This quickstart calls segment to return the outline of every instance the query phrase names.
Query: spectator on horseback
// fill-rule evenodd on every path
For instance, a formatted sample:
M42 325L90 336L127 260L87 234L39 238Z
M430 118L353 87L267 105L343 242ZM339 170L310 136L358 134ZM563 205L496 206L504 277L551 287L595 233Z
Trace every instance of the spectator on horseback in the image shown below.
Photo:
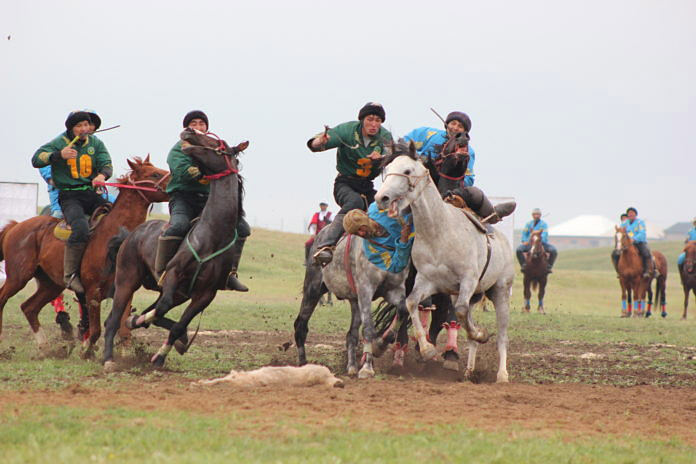
M626 212L627 220L620 225L625 228L628 237L631 239L631 243L636 246L643 262L643 278L650 278L650 270L651 252L647 244L646 227L643 220L637 218L637 209L633 207L629 207ZM615 267L618 273L618 267L619 253L617 249L612 252L612 259Z
M328 204L324 201L319 203L320 210L313 215L310 221L308 228L309 231L312 236L305 242L305 264L309 258L309 253L316 236L321 230L332 222L332 213L328 209Z
M338 174L334 183L334 199L341 209L331 224L319 239L314 257L314 263L325 265L332 260L334 247L343 233L343 219L348 211L355 209L367 210L368 205L373 202L375 193L372 180L381 172L380 164L385 151L385 146L393 141L391 133L381 126L385 120L385 111L380 103L368 102L359 111L357 121L343 123L311 138L307 143L310 150L316 152L337 148L336 157Z
M95 190L96 186L111 177L113 171L111 158L102 141L92 135L90 114L84 111L77 111L69 114L65 122L66 131L37 150L32 159L32 165L38 169L50 165L53 183L59 191L58 200L66 220L72 230L66 245L64 257L64 282L67 287L78 293L85 293L79 277L80 263L88 241L89 227L85 214L91 214L98 207L107 202Z
M167 187L167 192L170 198L169 202L170 220L169 225L159 238L155 263L155 269L158 279L162 275L168 262L176 253L182 241L191 227L191 221L200 216L208 198L210 190L209 181L203 177L202 173L190 157L185 154L182 149L182 142L178 141L170 150L167 160L171 173L171 179ZM237 223L237 239L232 249L233 256L231 269L223 290L232 290L245 292L249 289L237 279L237 271L245 242L251 231L249 226L244 217L240 216ZM183 127L197 130L204 133L208 132L209 123L207 115L199 110L194 110L187 113L183 120Z
M532 217L533 219L526 224L522 232L521 242L516 251L517 258L521 266L521 272L525 273L525 258L524 253L529 251L531 247L529 241L532 231L538 230L542 230L542 245L545 251L549 253L548 267L547 269L548 273L552 273L552 268L557 256L557 250L552 244L548 243L548 226L546 222L541 220L542 212L538 207L532 210Z
M450 140L456 145L451 148L463 154L468 154L469 158L466 171L459 188L450 193L461 196L467 206L483 218L487 218L487 222L492 224L496 223L513 212L516 206L516 202L508 202L493 206L486 196L483 191L473 186L475 177L474 170L475 152L469 144L469 132L472 126L471 120L466 113L455 111L450 113L445 120L445 130L428 127L421 127L413 130L403 137L407 142L414 141L418 154L434 162L441 158L443 149Z
M690 241L696 241L696 217L694 217L692 222L693 226L689 231L685 243L687 243ZM680 272L683 271L683 267L686 257L686 253L682 252L678 257L677 263L679 268Z

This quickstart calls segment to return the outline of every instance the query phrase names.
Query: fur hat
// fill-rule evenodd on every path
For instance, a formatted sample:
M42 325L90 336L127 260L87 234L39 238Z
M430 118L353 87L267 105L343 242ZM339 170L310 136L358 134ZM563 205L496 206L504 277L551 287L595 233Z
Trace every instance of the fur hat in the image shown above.
M626 214L627 214L631 211L633 211L636 215L636 216L638 215L638 211L637 210L635 207L629 207L628 209L627 207Z
M101 125L101 120L97 113L94 110L90 109L84 109L83 111L89 114L91 122L95 125L95 131L98 130Z
M366 226L368 231L369 236L379 235L381 227L378 223L371 219L369 217L365 211L358 209L354 209L345 214L343 221L344 230L348 233L357 235L361 226Z
M535 208L532 210L532 214L542 214L542 210L541 212L540 208Z
M80 110L77 110L70 113L69 114L65 122L65 126L68 132L71 132L75 125L83 121L93 122L92 121L88 112Z
M207 115L203 111L197 110L192 110L186 114L183 120L183 128L187 128L193 119L202 119L205 123L207 128L209 128L209 123Z
M449 113L445 121L445 125L454 120L459 121L464 127L466 132L468 133L472 126L471 120L467 114L462 112L455 111L450 113Z
M381 118L382 122L385 122L386 118L385 111L383 107L380 103L372 102L368 102L360 109L358 114L358 118L361 122L367 115L375 115Z

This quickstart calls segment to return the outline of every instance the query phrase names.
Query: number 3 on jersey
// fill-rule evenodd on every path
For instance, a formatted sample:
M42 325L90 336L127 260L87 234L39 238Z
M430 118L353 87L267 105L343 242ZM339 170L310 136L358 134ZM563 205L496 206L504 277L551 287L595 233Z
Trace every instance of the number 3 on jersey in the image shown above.
M79 159L79 173L78 171L77 158L71 159L66 160L71 172L71 176L76 179L82 177L87 178L91 175L92 171L92 158L88 155L82 155Z
M361 177L367 177L370 175L372 167L372 159L365 157L367 158L359 158L356 163L361 167L356 170L356 174Z

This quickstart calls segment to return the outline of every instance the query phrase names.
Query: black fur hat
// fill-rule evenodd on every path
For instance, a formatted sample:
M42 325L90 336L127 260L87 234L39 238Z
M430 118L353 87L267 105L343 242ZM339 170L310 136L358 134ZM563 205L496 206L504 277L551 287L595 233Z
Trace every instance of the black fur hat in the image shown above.
M472 124L471 120L467 114L462 112L455 111L450 113L449 113L445 121L445 125L454 120L461 122L465 129L467 133L471 130Z
M203 120L209 129L209 123L207 115L203 111L197 110L192 110L186 114L183 120L183 128L187 128L192 120L198 118Z
M359 111L358 118L361 122L367 115L375 115L381 118L382 122L385 122L386 118L385 110L381 104L374 102L367 102Z
M68 132L71 132L75 125L83 121L93 122L90 117L90 114L86 112L81 110L70 112L65 122L65 126Z

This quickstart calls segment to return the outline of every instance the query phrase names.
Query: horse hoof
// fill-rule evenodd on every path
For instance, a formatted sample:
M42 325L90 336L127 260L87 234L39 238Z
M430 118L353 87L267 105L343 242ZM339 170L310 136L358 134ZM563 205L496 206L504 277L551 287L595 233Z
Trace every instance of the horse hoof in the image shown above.
M184 355L187 351L188 347L186 343L179 339L177 339L174 343L174 345L173 345L175 349L180 355Z
M105 361L104 364L103 369L104 373L112 373L116 372L117 368L117 364L113 361L109 360L110 361Z
M437 350L432 344L428 343L427 345L421 348L420 352L422 357L427 360L431 359L435 359L439 356L439 352Z
M667 317L667 313L666 311L662 311L661 316L662 318L666 318Z
M403 350L398 350L394 352L394 356L392 364L393 367L402 368L403 368L404 364L404 362L405 354Z
M538 313L544 315L545 315L545 311L543 307L539 307L538 309Z
M464 379L470 381L472 380L473 376L473 370L467 367L464 373Z
M459 372L459 364L457 361L451 360L445 360L443 364L443 368L448 370L455 371Z
M132 330L138 328L137 321L138 317L137 315L133 315L129 317L128 317L125 324L128 329Z
M353 366L349 366L347 370L347 375L351 377L355 377L358 373L358 371L357 367Z
M360 369L360 370L358 374L358 379L363 379L374 378L375 374L374 370L370 367L367 367L367 364Z
M651 311L647 311L645 314L645 318L649 318L652 314Z
M87 347L82 349L80 356L81 358L85 360L92 359L94 356L94 351L93 347L89 346Z
M499 383L509 383L508 373L506 372L501 374L499 373L497 376L496 382Z
M151 359L151 363L157 368L161 368L164 366L166 358L164 356L157 354L155 354Z

